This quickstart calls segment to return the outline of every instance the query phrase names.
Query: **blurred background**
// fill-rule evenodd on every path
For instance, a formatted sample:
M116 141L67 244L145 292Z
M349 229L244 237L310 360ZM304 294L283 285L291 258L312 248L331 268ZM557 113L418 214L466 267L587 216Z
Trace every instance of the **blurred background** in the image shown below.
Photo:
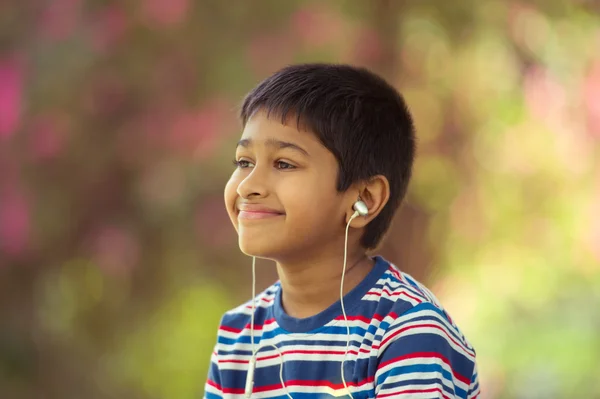
M241 98L258 82L286 64L313 61L340 62L366 66L383 75L403 92L417 122L419 151L409 195L380 251L403 270L431 286L477 349L484 398L600 398L600 4L594 1L463 0L459 2L391 0L353 1L131 0L119 1L4 1L0 3L0 399L201 398L221 313L250 298L250 261L238 249L236 236L224 210L222 194L241 129L236 117ZM259 289L277 279L273 265L262 261L259 270Z

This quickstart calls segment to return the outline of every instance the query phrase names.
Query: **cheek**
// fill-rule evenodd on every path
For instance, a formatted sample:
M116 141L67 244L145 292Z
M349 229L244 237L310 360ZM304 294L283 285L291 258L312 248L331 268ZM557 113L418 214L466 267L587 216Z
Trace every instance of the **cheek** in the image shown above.
M281 197L286 194L286 198L280 198L285 205L289 222L302 230L319 229L326 228L324 229L334 228L340 212L340 208L339 199L336 194L334 189L327 189L326 184L315 184L311 185L297 185L292 189L279 192Z
M237 192L237 188L239 184L240 179L234 173L229 180L226 185L224 191L224 200L226 209L231 220L237 230L237 219L235 207L236 201L238 196Z

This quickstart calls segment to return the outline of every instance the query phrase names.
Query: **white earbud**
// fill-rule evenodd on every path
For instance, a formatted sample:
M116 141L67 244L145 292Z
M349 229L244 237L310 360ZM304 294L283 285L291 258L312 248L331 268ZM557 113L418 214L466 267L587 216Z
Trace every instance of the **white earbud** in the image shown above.
M354 203L353 208L360 216L367 216L369 211L367 206L363 201L359 200L358 200Z

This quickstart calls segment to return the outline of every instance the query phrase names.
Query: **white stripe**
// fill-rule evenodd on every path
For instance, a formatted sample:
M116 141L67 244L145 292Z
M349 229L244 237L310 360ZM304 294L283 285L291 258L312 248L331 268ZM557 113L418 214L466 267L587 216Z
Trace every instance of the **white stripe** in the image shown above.
M480 395L480 386L479 386L476 391L475 391L468 396L468 399L470 399L475 398L479 393Z
M380 295L370 294L366 294L362 299L366 301L370 301L379 302L381 298L384 298L389 300L395 302L399 299L401 299L406 302L410 303L412 306L416 306L423 302L423 301L420 302L409 297L405 295L400 295L390 296L384 293Z
M347 395L347 390L343 387L339 389L333 389L327 386L313 386L291 385L285 385L291 395L295 393L306 393L323 394L326 398L328 394L335 397L339 397ZM252 398L269 398L281 395L285 395L285 391L282 387L277 389L261 392L256 392L252 394ZM366 383L360 387L348 386L351 393L356 393L364 391L368 391L374 388L373 383Z
M376 372L375 377L375 382L383 374L392 369L406 366L423 365L439 365L445 370L452 375L453 380L451 381L455 385L466 391L468 390L469 386L455 377L450 366L440 359L438 358L418 357L416 358L412 358L404 359L394 362L387 364L383 367L379 368ZM389 383L391 376L384 381ZM445 379L440 373L440 377L443 381Z
M470 359L474 359L473 350L470 346L464 342L458 333L451 324L447 323L445 319L440 317L437 313L431 310L424 310L410 314L411 318L427 316L432 316L436 319L420 320L416 320L412 322L408 322L406 321L398 323L394 323L394 325L389 328L382 340L383 342L389 336L395 333L398 329L402 329L421 324L433 324L438 326L449 336L447 337L443 336L453 348L460 347L460 353L465 353ZM413 335L411 330L403 332L392 339L393 341L402 336ZM454 341L458 342L461 346L454 345ZM390 344L386 343L386 347Z
M444 377L438 372L428 372L420 373L417 372L413 373L405 373L397 375L392 375L386 378L379 388L379 393L384 394L384 393L396 391L400 389L409 389L410 385L406 385L401 387L380 388L385 384L392 384L410 380L426 380L439 378L442 381L443 385L451 389L451 390L455 390L455 386L452 381ZM425 387L421 383L420 387Z
M388 346L400 338L414 335L431 334L436 335L444 339L454 350L463 355L470 360L474 362L475 358L471 353L465 351L463 347L456 345L453 341L448 339L447 335L443 332L436 328L430 327L417 327L403 332L392 339L387 341L382 347L381 345L380 352L386 351L385 350ZM406 324L408 326L421 324L418 322Z
M280 352L284 362L289 361L304 361L311 362L334 361L341 362L344 358L346 347L344 346L335 347L324 345L291 345L283 347L279 346L279 352L272 347L263 345L257 356L257 368L278 365L281 363L280 356ZM246 364L229 362L227 361L236 360L250 361L251 355L227 354L222 351L219 357L219 369L223 369L237 370L247 368ZM345 361L355 361L361 359L367 360L372 357L376 357L378 353L369 346L364 347L369 349L369 353L360 352L358 347L351 345ZM337 351L337 354L303 353L289 353L295 351ZM359 352L358 355L351 352Z
M255 308L266 308L273 305L277 293L279 289L272 286L264 291L258 294L255 298ZM244 303L230 310L225 312L225 315L251 315L252 311L252 298ZM268 302L264 301L261 299L266 299L270 301Z
M209 392L218 395L222 395L222 394L221 390L217 389L217 388L207 383L205 385L205 389L207 393Z
M345 344L348 338L346 333L337 334L321 332L314 334L281 334L270 337L263 337L263 335L255 335L255 342L260 342L260 346L271 345L277 345L283 342L292 342L296 340L318 341L318 340ZM226 352L234 350L251 350L252 346L250 343L235 342L231 344L223 343L219 343L219 349ZM351 329L350 341L362 342L365 340L373 341L375 337L372 333L363 334L353 333ZM218 334L222 337L232 339L238 339L240 334L220 330ZM312 345L307 345L303 344L297 346L309 349L315 347ZM381 337L383 331L378 333ZM373 342L378 343L378 340ZM247 336L249 334L243 334ZM373 344L368 345L372 346Z
M455 395L451 395L443 390L443 386L438 383L432 383L434 384L422 385L409 385L389 390L382 390L381 392L377 392L377 387L376 390L376 395L388 393L401 392L405 390L430 390L438 388L442 391L445 396L437 396L441 393L428 391L429 392L412 392L408 397L412 399L416 399L420 398L427 399L431 399L433 394L437 398L448 398L456 397Z
M231 339L236 339L242 336L250 336L250 327L249 329L250 320L249 318L240 332L232 332L220 328L218 331L219 336ZM270 333L281 327L276 320L269 319L269 324L263 324L261 329L258 329L255 323L255 337L259 336L256 334L263 334ZM361 320L348 320L350 327L358 326L363 328L366 330L371 325L379 327L380 323L377 319L372 319L372 323L367 323ZM289 337L295 337L299 339L311 339L318 335L323 335L320 333L316 334L298 333L286 333L285 335ZM329 322L322 327L323 329L331 327L346 327L345 320L341 319L336 319ZM389 316L383 319L389 323L394 320ZM328 333L324 333L324 335L328 335Z

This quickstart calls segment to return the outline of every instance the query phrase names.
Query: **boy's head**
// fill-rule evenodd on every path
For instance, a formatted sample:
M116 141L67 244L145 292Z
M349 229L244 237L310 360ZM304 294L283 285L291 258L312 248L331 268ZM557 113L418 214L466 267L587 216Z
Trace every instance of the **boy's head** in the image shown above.
M365 69L342 65L306 64L286 67L263 81L247 95L240 112L244 130L236 151L236 167L225 189L226 208L239 235L240 248L247 254L275 259L303 254L331 244L338 244L352 209L352 205L359 197L368 204L370 214L362 221L355 219L351 226L363 228L359 244L367 250L376 247L386 231L405 194L410 177L415 151L415 137L412 119L400 94L382 79Z

